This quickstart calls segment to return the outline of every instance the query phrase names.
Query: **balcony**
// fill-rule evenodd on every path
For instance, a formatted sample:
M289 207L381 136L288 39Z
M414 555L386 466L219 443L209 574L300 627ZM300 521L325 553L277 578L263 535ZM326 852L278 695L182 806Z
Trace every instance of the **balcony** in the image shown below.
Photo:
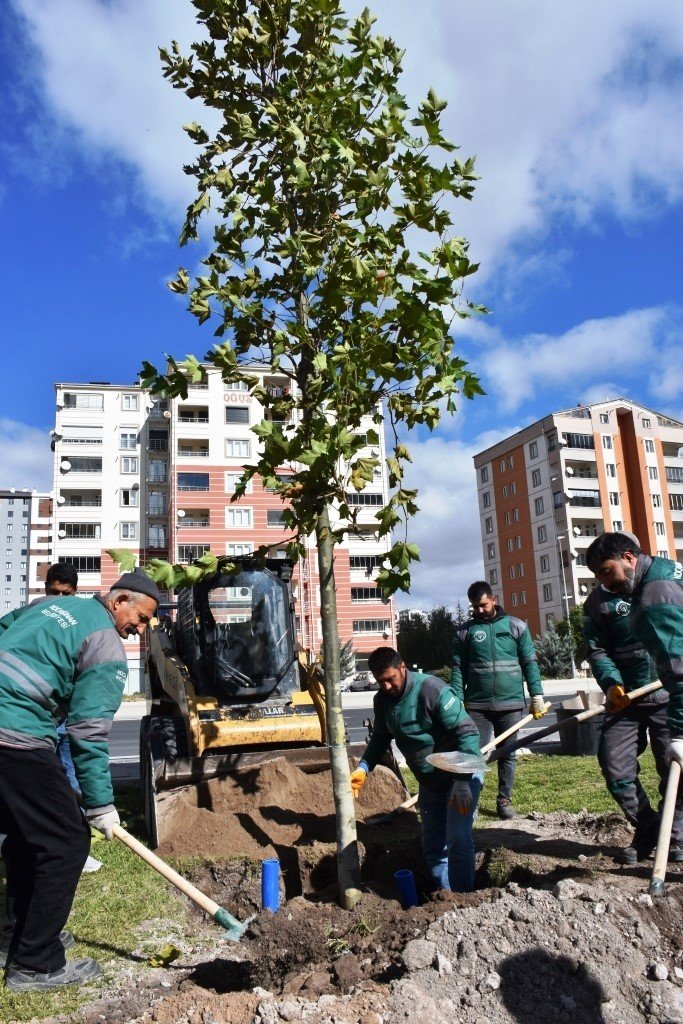
M192 459L209 459L209 443L207 439L201 443L191 444L178 443L177 457L179 460Z
M152 517L159 516L163 516L167 514L168 508L166 503L156 503L149 506L147 510L147 515Z
M186 517L178 520L177 527L179 529L191 528L194 529L202 529L210 527L210 520L207 518L194 518Z
M209 410L208 406L191 406L185 405L179 407L177 419L179 423L188 424L207 424L209 421Z
M168 451L168 440L150 439L148 442L147 447L149 451L164 452Z
M149 419L164 419L166 418L164 414L169 410L169 401L164 399L165 400L160 400L154 401L149 412Z
M569 491L568 505L573 508L591 508L593 509L602 507L599 490L580 490L574 489Z

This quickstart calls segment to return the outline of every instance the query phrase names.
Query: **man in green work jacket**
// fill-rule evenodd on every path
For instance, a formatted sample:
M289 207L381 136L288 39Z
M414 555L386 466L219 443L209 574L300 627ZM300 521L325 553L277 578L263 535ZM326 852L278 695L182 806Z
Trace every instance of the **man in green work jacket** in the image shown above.
M470 892L474 887L475 859L472 826L482 784L482 775L457 776L434 767L425 759L433 752L458 751L480 755L477 728L465 711L461 702L448 684L434 676L409 671L400 655L391 647L379 647L369 656L368 665L380 688L374 699L374 730L358 766L351 776L352 789L356 798L368 774L375 767L394 740L419 784L419 803L422 826L422 849L436 887L459 892Z
M588 567L608 590L631 601L629 621L631 629L654 659L658 676L669 695L667 718L669 738L665 753L666 764L675 759L683 768L683 564L677 561L645 555L636 540L623 533L604 533L589 546L585 555ZM683 800L679 788L678 805Z
M451 684L478 728L483 746L513 726L521 719L525 703L523 683L525 682L530 696L530 711L534 718L541 718L546 712L542 682L533 642L525 622L506 613L496 602L490 586L484 581L477 581L468 588L468 597L472 607L472 617L455 633ZM511 802L517 756L514 752L498 760L497 814L501 819L510 819L516 815Z
M39 990L89 981L100 973L97 962L88 958L66 962L64 952L74 941L63 929L70 911L78 880L89 850L91 825L110 839L119 820L113 801L107 738L112 719L121 702L127 675L126 655L120 638L143 633L160 600L155 583L142 572L124 574L104 598L54 597L27 606L0 638L0 831L7 834L1 850L6 870L7 917L12 933L3 937L9 951L5 986L14 990ZM56 723L64 714L85 817L56 753Z

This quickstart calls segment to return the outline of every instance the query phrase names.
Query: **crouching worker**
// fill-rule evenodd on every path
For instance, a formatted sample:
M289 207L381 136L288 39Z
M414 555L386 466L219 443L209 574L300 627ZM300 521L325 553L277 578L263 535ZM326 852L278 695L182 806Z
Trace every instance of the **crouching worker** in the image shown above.
M390 647L379 647L369 656L368 666L380 686L374 698L374 730L357 769L351 776L352 792L357 797L368 773L376 766L394 739L419 783L419 803L422 825L422 847L435 887L468 893L474 888L475 860L472 826L483 780L480 775L458 776L435 768L425 760L433 752L457 751L480 755L478 730L450 685L434 676L409 671L400 655Z
M6 987L15 990L37 990L89 981L99 974L99 965L92 959L65 960L65 949L73 944L73 937L63 929L70 912L77 884L90 848L90 824L112 840L112 827L118 823L109 768L108 735L113 717L121 702L127 675L126 654L120 638L143 634L160 598L155 583L142 572L124 574L106 596L87 599L72 597L49 598L26 608L0 639L0 830L7 834L1 850L6 870L6 922L2 948L7 957ZM85 817L56 753L56 721L65 715L73 760L85 810Z

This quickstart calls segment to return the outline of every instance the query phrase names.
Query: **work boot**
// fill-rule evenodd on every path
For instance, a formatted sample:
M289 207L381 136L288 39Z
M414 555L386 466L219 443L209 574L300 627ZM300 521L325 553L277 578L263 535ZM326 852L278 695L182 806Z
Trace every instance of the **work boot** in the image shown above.
M616 859L621 863L627 865L634 865L641 861L647 860L651 856L657 845L658 839L658 828L639 831L637 828L631 844L625 848L618 854Z
M500 819L507 820L514 818L516 813L511 803L510 799L502 797L497 798L497 814Z
M66 930L61 930L59 937L62 945L65 951L73 947L75 940L72 934ZM11 936L8 938L3 938L2 943L0 946L0 957L6 957L8 953L11 942Z
M31 991L48 989L62 986L87 983L100 975L100 967L97 961L90 958L84 958L67 962L63 967L51 972L41 972L24 969L16 965L12 964L8 967L5 982L6 987L14 991Z

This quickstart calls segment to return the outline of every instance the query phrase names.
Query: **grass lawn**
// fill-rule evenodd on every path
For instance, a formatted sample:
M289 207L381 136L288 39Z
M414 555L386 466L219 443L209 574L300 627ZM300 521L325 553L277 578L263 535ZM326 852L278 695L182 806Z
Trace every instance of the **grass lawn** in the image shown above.
M187 901L156 873L119 842L108 843L102 840L93 844L93 854L105 864L97 873L82 876L68 926L78 941L71 956L90 956L99 960L106 976L108 963L119 957L124 966L141 961L131 953L141 946L137 928L145 921L175 921L178 935L191 934L186 913ZM519 812L578 811L583 808L596 813L615 810L617 806L608 795L595 757L536 755L519 759L514 794L514 805ZM52 994L11 994L0 986L0 1021L21 1021L72 1012L80 1003L97 995L97 985L92 985L84 998L77 988L59 990ZM116 799L125 827L139 838L143 838L137 793L129 791ZM496 776L494 770L488 772L480 804L479 824L486 825L495 814ZM643 768L641 778L653 801L657 801L656 778L652 756L648 750L641 760ZM169 938L156 939L152 933L144 946L145 957L157 951ZM407 772L407 781L412 793L416 791L415 778ZM4 886L0 883L0 906L4 906ZM175 865L180 868L192 860L188 859Z

